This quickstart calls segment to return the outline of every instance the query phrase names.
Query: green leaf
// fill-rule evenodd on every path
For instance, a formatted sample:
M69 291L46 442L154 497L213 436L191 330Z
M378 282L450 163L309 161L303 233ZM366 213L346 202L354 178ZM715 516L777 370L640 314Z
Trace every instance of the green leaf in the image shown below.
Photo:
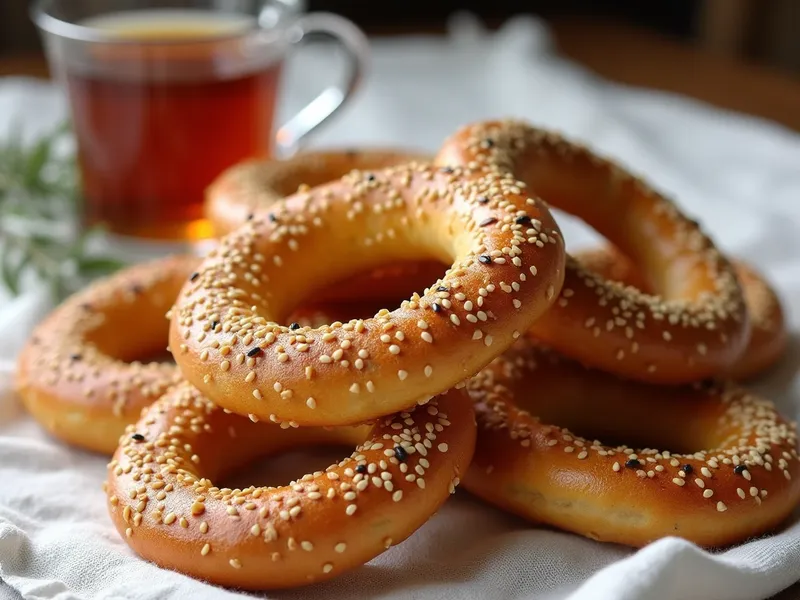
M77 261L78 272L82 275L89 276L104 275L115 271L119 269L123 266L122 262L111 258L97 257L79 257Z
M27 158L25 168L25 182L28 188L39 190L46 189L46 185L42 180L42 170L50 159L50 153L52 140L48 138L43 138L37 142L30 154Z
M0 265L0 274L4 287L14 296L18 296L20 292L21 274L23 270L29 262L28 257L24 256L16 260L8 251L4 251Z
M70 131L69 123L62 123L47 135L41 137L32 144L24 144L20 122L14 122L7 138L0 142L0 262L0 281L13 295L18 295L23 271L28 267L41 279L49 285L55 297L59 300L89 279L115 271L123 266L122 262L107 257L90 255L89 240L98 232L97 228L81 231L81 196L78 189L78 177L75 155L64 156L57 153L56 147ZM62 233L71 231L76 232L70 236Z

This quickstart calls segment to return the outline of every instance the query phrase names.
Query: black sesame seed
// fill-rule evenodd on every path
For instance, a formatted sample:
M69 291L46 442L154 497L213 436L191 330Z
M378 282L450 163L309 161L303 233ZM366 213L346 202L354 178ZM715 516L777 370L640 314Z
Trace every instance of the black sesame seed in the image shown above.
M486 204L491 200L486 196L482 196L477 199L478 204L479 203L482 204Z
M198 272L194 272L190 277L190 281L194 281L199 277L200 273Z
M478 258L479 261L484 264L488 264L492 263L492 258L487 255L479 255Z
M145 441L145 439L144 435L137 433L135 433L131 436L134 441L141 442Z
M734 473L738 475L742 475L745 470L746 472L747 468L747 467L744 465L739 465L735 466L734 471Z
M527 224L531 223L532 218L526 215L516 217L515 222L517 224Z
M451 167L443 167L439 170L443 173L450 174L454 172L454 169Z
M374 174L371 173L367 175L366 179L369 181L375 181L376 178Z
M367 468L365 464L360 464L356 466L355 470L358 474L359 473L363 474L367 472Z
M641 465L640 461L637 459L630 459L625 462L625 467L633 469L638 469Z
M213 332L219 324L219 322L215 320L211 322L211 329Z
M432 306L432 308L435 313L439 313L442 311L442 307L437 303L433 303Z
M494 146L495 143L493 139L491 138L485 138L484 140L484 144L485 146L490 148Z
M692 465L688 464L683 464L680 469L686 474L688 475L692 473L693 469Z
M252 221L254 217L254 213L249 213L247 216L247 221Z
M78 361L82 359L82 355L77 353L75 353L70 355L70 359L73 361Z
M479 226L482 227L487 226L493 224L497 222L497 219L493 217L487 217L479 223Z
M273 213L269 213L268 217L270 222L274 223L278 220L276 215Z
M252 348L247 352L247 357L252 357L256 356L261 353L262 349L257 346Z
M442 292L446 292L450 290L445 286L442 285L437 287L437 291Z
M400 445L396 445L393 450L396 458L401 462L405 462L408 457L407 451Z
M295 322L294 322L290 324L289 327L292 330L296 330L300 328L301 327L299 323Z

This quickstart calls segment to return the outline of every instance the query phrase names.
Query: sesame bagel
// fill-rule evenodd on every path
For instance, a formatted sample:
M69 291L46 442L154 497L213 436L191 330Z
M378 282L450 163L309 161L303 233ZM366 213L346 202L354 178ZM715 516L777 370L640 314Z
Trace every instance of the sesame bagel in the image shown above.
M170 345L183 375L214 402L233 412L260 419L302 425L338 425L359 423L412 407L468 378L512 344L552 303L562 286L564 247L558 226L539 200L525 194L510 175L487 171L412 164L373 172L356 172L339 180L292 196L276 205L270 216L260 215L220 241L188 281L171 312ZM417 261L433 259L453 264L445 275L392 311L383 309L372 318L311 328L284 322L292 309L331 282L398 260Z
M772 367L783 357L788 346L789 334L782 305L776 291L763 275L751 266L739 260L734 260L733 265L743 289L751 326L749 341L745 350L736 362L721 375L737 380L745 380L759 376ZM650 284L637 273L633 262L612 247L580 251L574 255L584 267L608 279L636 287L646 292Z
M427 406L381 419L374 426L286 429L270 423L256 423L218 408L189 385L178 386L149 408L135 425L129 426L108 469L107 490L111 519L127 544L142 557L161 566L217 584L244 589L286 588L326 580L363 564L390 547L401 542L428 520L455 489L472 456L476 432L471 403L464 392L454 390L432 399ZM288 449L318 444L357 444L355 451L338 463L280 487L219 488L214 482L257 458Z
M269 212L271 207L285 197L340 178L354 171L369 171L432 158L407 151L382 149L348 149L303 152L287 159L252 160L231 167L218 177L207 190L204 206L205 215L213 227L215 234L220 237L236 229L259 212ZM319 302L334 302L409 297L416 289L415 282L422 281L426 283L436 280L447 268L435 260L417 263L405 262L384 265L333 284L320 292Z
M17 363L16 388L25 408L52 436L76 446L111 455L126 425L136 420L143 409L181 379L174 364L141 361L166 352L169 323L165 317L182 286L200 260L192 256L174 256L130 267L99 281L70 297L37 326L22 351Z
M633 379L666 384L688 383L713 376L732 367L743 351L749 338L749 324L742 290L731 265L695 222L684 216L672 202L617 165L562 137L517 121L491 121L463 127L446 142L435 161L440 165L490 167L518 178L553 207L579 217L618 247L651 281L656 294L647 294L611 281L582 267L580 262L568 257L562 296L545 317L532 324L532 334L556 350L587 365Z
M768 531L788 517L800 499L800 474L795 427L782 419L773 404L732 384L696 385L692 387L658 386L621 380L603 372L586 369L527 340L521 341L467 384L476 405L478 436L475 457L463 486L487 501L534 522L550 525L601 541L641 546L665 536L679 536L703 546L725 546Z

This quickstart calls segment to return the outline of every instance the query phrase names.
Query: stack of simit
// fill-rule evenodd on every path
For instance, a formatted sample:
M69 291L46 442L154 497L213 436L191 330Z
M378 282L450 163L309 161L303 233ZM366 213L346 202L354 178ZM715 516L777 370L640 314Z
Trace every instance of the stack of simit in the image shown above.
M787 340L779 299L756 272L723 256L701 229L668 200L611 162L556 135L513 120L471 124L452 135L433 160L396 152L310 154L288 162L250 163L230 169L208 191L207 214L223 236L206 258L172 257L126 270L69 299L36 330L19 361L18 390L29 411L56 437L100 452L113 453L106 490L112 521L134 551L153 562L218 584L249 589L289 587L324 580L363 564L420 528L461 482L470 493L528 519L601 540L638 546L674 534L708 547L730 544L770 530L787 518L800 498L796 429L780 417L772 403L729 381L757 375L780 358ZM356 448L339 462L281 487L223 488L218 482L257 457L317 444L346 444ZM574 214L608 238L614 247L570 257L549 206ZM164 345L167 337L176 365L130 362Z

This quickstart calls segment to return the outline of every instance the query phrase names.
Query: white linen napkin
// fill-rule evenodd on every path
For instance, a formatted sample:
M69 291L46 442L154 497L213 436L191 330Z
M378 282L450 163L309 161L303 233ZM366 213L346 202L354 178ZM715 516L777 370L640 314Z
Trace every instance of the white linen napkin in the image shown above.
M798 411L800 352L796 335L800 321L800 136L767 122L726 113L678 97L612 85L559 58L543 25L532 18L515 18L496 33L489 33L468 16L454 20L448 37L409 37L375 41L373 70L357 100L313 141L317 147L346 144L399 145L433 151L462 123L494 117L518 117L562 131L623 162L674 197L687 212L701 220L725 252L748 259L776 283L788 309L794 336L791 353L760 389L794 417ZM616 600L639 598L752 600L770 597L800 579L800 524L795 523L780 533L719 552L707 552L678 539L665 539L638 551L534 527L479 502L462 489L419 532L365 566L328 583L262 597L302 600L309 598L529 599ZM136 557L120 539L107 516L102 488L106 459L63 446L45 436L8 391L13 360L33 324L48 307L41 289L34 287L18 300L0 300L0 327L4 340L0 353L0 573L0 596L42 600L125 599L138 600L221 599L245 597L159 568ZM11 118L21 118L26 127L43 130L64 116L64 102L49 84L0 79L0 136L6 132ZM309 99L335 64L327 53L309 51L293 61L286 78L285 115ZM571 249L596 239L594 235L571 219L560 219Z

